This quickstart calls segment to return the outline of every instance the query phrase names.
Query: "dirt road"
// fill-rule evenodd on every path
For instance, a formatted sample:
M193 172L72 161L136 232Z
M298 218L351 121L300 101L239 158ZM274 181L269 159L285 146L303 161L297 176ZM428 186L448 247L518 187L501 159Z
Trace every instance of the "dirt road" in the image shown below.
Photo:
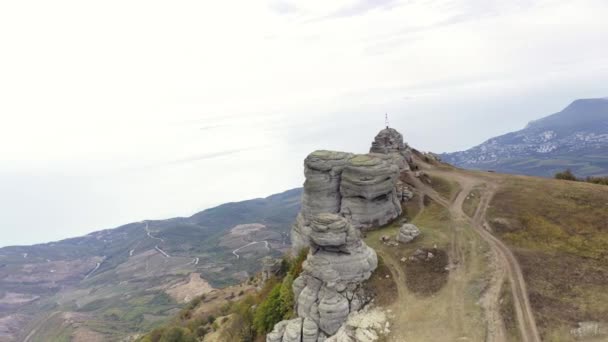
M504 274L509 279L521 341L526 342L541 342L540 337L528 297L525 281L520 267L514 255L506 245L490 233L485 218L488 207L496 189L497 185L485 180L451 172L443 172L439 170L428 169L424 171L431 175L458 182L461 188L460 192L453 201L449 202L427 185L415 178L411 177L417 189L438 203L448 208L453 215L469 221L471 225L481 238L487 242L491 248L497 262L496 270L483 302L486 311L488 324L489 340L498 341L505 341L505 335L500 316L498 301ZM474 187L486 183L486 190L473 218L467 217L462 208L464 201Z

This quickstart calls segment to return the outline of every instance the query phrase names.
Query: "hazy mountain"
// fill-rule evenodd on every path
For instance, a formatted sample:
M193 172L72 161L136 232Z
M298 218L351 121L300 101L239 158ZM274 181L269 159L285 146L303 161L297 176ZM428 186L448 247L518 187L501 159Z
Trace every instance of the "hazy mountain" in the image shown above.
M31 333L30 340L35 341L39 337L78 333L83 335L103 332L103 340L116 340L150 327L175 313L190 288L196 290L204 280L214 287L222 287L239 283L261 269L260 259L268 255L279 256L290 246L289 231L300 208L301 188L264 198L226 204L200 212L190 217L132 223L113 229L103 230L80 237L49 243L30 246L16 246L0 248L0 341L22 340ZM185 286L194 274L197 286ZM171 290L182 286L181 291Z
M608 98L577 100L560 112L529 123L525 129L490 139L482 144L465 151L445 154L441 155L443 160L456 166L473 169L491 169L501 172L545 176L551 176L556 172L569 168L578 176L604 175L608 174Z

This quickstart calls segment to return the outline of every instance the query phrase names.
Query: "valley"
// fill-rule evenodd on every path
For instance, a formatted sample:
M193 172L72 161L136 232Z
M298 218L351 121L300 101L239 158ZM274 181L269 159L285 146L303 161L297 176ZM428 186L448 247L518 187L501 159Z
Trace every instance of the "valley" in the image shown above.
M0 341L42 341L68 339L87 341L95 334L101 340L118 340L135 336L172 317L184 303L199 295L242 282L261 269L258 259L267 256L279 256L286 250L285 238L299 208L300 189L267 198L228 204L199 213L189 218L178 218L161 221L148 220L90 234L86 236L41 245L0 248ZM264 242L251 244L250 237ZM255 227L255 232L242 228Z

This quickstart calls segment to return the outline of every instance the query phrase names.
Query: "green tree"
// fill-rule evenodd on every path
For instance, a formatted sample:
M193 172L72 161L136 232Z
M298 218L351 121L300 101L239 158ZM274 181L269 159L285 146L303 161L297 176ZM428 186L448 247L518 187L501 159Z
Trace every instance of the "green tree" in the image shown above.
M271 291L266 299L260 304L255 313L254 318L254 325L258 334L262 335L268 333L273 328L275 324L282 320L283 316L281 301L281 284L277 284Z
M570 169L564 170L566 171L556 173L555 176L556 179L573 181L577 181L577 179Z

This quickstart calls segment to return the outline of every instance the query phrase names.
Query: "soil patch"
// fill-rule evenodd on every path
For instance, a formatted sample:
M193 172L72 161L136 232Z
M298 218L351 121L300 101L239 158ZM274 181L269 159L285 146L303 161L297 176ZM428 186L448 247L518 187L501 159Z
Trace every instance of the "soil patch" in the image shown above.
M403 262L406 276L406 284L409 290L417 294L426 296L431 295L437 292L447 283L449 272L447 269L449 258L445 250L432 248L431 249L417 249L411 256L407 257L405 262Z

